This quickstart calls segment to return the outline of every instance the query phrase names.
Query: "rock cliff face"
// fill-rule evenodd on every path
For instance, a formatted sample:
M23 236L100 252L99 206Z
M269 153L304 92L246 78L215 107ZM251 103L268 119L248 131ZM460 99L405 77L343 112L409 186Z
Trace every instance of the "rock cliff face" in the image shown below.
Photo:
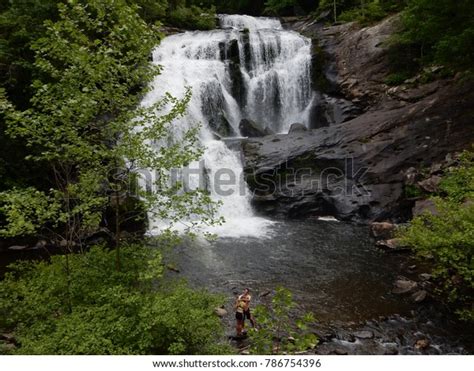
M468 148L474 143L474 84L457 78L423 84L414 79L396 88L391 88L383 83L387 75L387 51L384 43L395 28L396 18L392 17L373 27L358 29L352 24L325 28L311 21L292 20L285 25L314 39L315 62L324 63L313 68L313 84L321 83L319 102L314 109L312 124L317 129L248 139L242 142L247 180L255 194L254 202L261 211L287 217L305 217L321 215L332 215L341 219L362 221L387 219L402 220L410 217L414 201L403 196L407 170L428 168L441 161L450 153ZM339 109L339 119L323 119Z

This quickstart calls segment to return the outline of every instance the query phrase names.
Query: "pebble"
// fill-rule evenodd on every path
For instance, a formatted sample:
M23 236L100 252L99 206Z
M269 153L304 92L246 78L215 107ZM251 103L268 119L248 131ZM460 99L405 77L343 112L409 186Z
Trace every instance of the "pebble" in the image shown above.
M425 290L421 290L419 291L418 291L413 294L412 295L412 299L413 299L415 303L419 303L423 302L426 298L427 297L427 293Z
M423 273L419 275L420 280L424 281L428 281L432 279L432 275L427 273Z

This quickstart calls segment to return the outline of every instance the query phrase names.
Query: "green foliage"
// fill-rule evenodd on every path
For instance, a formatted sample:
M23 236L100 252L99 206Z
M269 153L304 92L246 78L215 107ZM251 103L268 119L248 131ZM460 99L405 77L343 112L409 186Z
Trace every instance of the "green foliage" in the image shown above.
M34 63L34 53L30 47L43 33L45 29L43 22L47 19L57 19L57 4L60 0L11 0L2 2L0 9L0 88L5 89L11 101L19 107L26 108L32 95L31 82L35 74ZM0 191L15 187L21 187L27 185L44 185L45 181L44 174L44 164L38 163L33 164L25 162L25 156L35 150L34 148L26 148L21 140L14 140L6 136L4 118L0 115L0 159Z
M284 13L290 9L290 12L295 5L297 5L297 1L295 0L266 0L265 3L265 13L269 14L278 15Z
M373 23L382 19L391 13L399 11L405 6L405 0L322 0L319 2L318 13L330 11L335 19L338 21L347 22L355 21L363 25L367 25ZM334 15L334 11L336 11L336 18Z
M216 10L214 6L208 9L203 9L197 6L193 5L189 7L179 6L175 9L170 11L168 19L169 23L175 26L188 29L205 30L214 29L216 26Z
M159 251L148 247L134 245L123 247L123 268L121 272L116 271L113 258L114 252L95 247L85 254L72 254L68 256L53 256L50 262L20 262L13 265L12 270L0 284L0 326L12 329L20 346L14 352L20 354L199 354L228 352L226 348L217 345L222 328L218 317L212 314L215 307L222 302L220 298L201 291L192 291L181 283L163 282L163 268ZM65 259L69 259L69 275L66 271Z
M415 198L420 197L423 193L420 189L420 188L414 185L405 185L404 190L404 194L406 198Z
M269 308L263 305L257 306L253 312L256 321L259 327L258 329L250 329L249 333L251 341L251 352L254 354L271 354L292 353L313 348L317 345L318 341L317 337L309 331L308 325L314 321L313 315L308 313L292 321L291 314L296 305L293 301L291 291L280 287L276 291Z
M440 189L448 199L456 203L460 203L466 200L474 200L474 152L467 151L462 154L460 160L461 164L460 166L451 168L449 175L442 180L440 184Z
M402 84L405 80L409 78L409 76L403 73L393 73L389 75L388 75L385 80L384 83L390 86L397 86Z
M24 107L31 96L31 88L30 90L31 79L34 75L34 53L31 48L31 44L45 32L44 21L49 19L54 20L58 18L57 5L61 0L11 0L5 3L5 8L0 10L0 86L5 87L11 98L15 103Z
M66 240L78 239L97 228L108 199L103 190L104 181L110 170L103 164L111 164L116 156L107 143L118 137L120 120L130 119L129 110L138 103L140 95L137 89L152 78L153 72L148 65L148 52L159 40L154 33L138 16L134 8L128 7L124 1L89 1L70 1L66 4L59 4L59 20L45 22L46 32L32 45L36 52L34 66L38 77L32 85L33 95L28 109L20 110L4 98L0 102L7 126L7 133L13 138L21 138L28 147L36 147L36 153L29 156L28 160L46 162L51 170L54 181L48 190L37 190L36 194L48 200L50 207L35 210L38 223L34 228L41 230L53 228L54 232L65 230ZM30 196L32 192L27 193L14 191L17 197L9 197L5 191L2 198L11 203L2 209L18 212L30 199L20 200L19 195ZM21 231L15 227L16 220L8 214L7 219L9 223L4 230L11 235L14 230ZM116 123L103 116L111 112L117 117ZM41 202L30 205L42 206ZM48 216L50 223L45 223Z
M448 65L458 69L468 69L472 67L474 60L474 26L472 20L474 16L474 3L469 0L452 1L448 0L410 0L406 9L402 15L402 22L404 29L396 38L398 42L411 45L417 48L420 64L439 63Z
M167 10L169 5L167 0L130 0L129 2L132 4L136 4L139 8L138 12L142 19L149 23L154 23L157 21L161 21L165 19Z
M42 225L46 222L54 218L57 214L53 200L43 193L33 188L19 189L14 189L9 192L0 193L0 212L5 219L5 223L9 228L0 229L0 237L14 237L20 235L33 235L37 230L38 226Z
M356 7L352 9L344 11L339 17L339 20L344 22L355 21L364 26L378 21L384 18L388 14L382 7L380 1L376 0L370 1L361 1L360 7Z
M443 180L440 186L442 194L432 199L436 202L437 215L425 214L414 219L409 227L402 231L402 238L407 245L412 246L421 257L432 259L434 267L433 274L440 280L443 296L447 301L456 305L463 319L474 320L474 313L471 306L472 296L474 288L474 265L473 261L474 247L474 158L473 152L466 152L463 156L461 165L451 171Z

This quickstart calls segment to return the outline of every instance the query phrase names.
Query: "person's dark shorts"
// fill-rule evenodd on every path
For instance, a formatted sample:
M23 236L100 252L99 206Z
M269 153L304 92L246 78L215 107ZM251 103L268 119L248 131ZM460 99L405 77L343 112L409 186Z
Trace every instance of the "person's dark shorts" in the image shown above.
M244 314L245 313L236 312L236 316L235 314L237 320L243 321L245 319Z
M236 319L239 320L244 321L246 319L250 319L251 317L251 315L250 310L247 310L242 313L238 312L236 312Z

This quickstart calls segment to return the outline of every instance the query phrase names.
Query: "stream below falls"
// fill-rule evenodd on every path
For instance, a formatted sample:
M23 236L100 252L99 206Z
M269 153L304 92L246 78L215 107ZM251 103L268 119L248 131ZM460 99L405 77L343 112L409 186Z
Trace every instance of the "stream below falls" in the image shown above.
M180 269L179 277L184 276L193 287L206 288L214 292L224 294L228 299L224 305L229 314L224 317L228 336L234 335L234 316L232 305L236 294L246 286L252 290L253 299L252 306L270 301L272 290L279 286L290 289L299 311L310 311L314 313L318 324L315 330L320 336L321 343L317 349L317 353L328 354L461 354L472 353L473 345L468 331L440 309L440 305L429 301L416 305L409 296L392 295L393 283L399 275L415 279L424 270L419 267L412 269L417 262L405 254L391 254L378 250L369 236L368 228L345 223L311 220L305 221L278 221L273 225L271 233L264 238L245 237L233 238L220 238L214 242L200 241L190 242L173 251L167 259ZM417 340L426 340L430 343L428 347L416 349ZM370 338L357 338L361 331L366 331L363 335Z

